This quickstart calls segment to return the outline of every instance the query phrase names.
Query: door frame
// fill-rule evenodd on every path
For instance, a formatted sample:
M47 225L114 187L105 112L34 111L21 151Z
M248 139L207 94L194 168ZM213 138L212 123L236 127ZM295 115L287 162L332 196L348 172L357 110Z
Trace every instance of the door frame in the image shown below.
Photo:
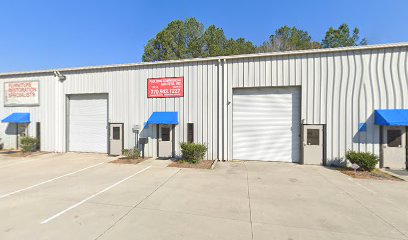
M301 159L300 160L300 164L304 165L304 147L303 143L304 139L304 127L307 126L322 126L322 137L323 141L322 144L323 144L322 148L322 152L323 156L322 157L323 161L322 164L323 166L327 166L327 156L326 152L327 146L326 141L327 143L327 138L326 134L327 134L326 128L326 124L303 124L302 122L301 127L301 135L300 148L301 150L300 155Z
M157 153L157 158L159 158L159 150L160 146L159 142L160 136L160 126L165 125L170 125L171 127L170 126L171 131L171 135L172 139L171 138L172 146L172 150L171 157L174 158L175 156L175 133L176 125L174 124L158 124L156 125L156 129L157 135L156 133L157 144L157 148L156 155Z
M381 126L379 128L380 133L379 131L379 139L380 137L379 143L380 145L379 150L380 152L379 157L379 161L380 159L379 164L380 168L384 168L384 153L383 149L384 139L384 128L385 127Z
M232 137L234 129L234 92L242 90L249 90L251 89L255 90L260 89L260 90L267 89L296 89L296 91L299 91L299 116L298 121L299 119L299 125L297 125L299 129L299 135L297 136L299 139L299 143L298 150L300 151L298 156L300 161L296 162L290 162L297 164L303 164L303 155L302 150L303 152L302 135L303 127L302 110L303 88L301 85L296 85L292 86L268 86L246 87L232 87L232 93L231 98L232 96L231 121L231 147L230 145L231 153L231 157L228 156L225 160L224 157L224 147L220 148L218 143L217 146L217 155L216 159L219 161L234 160L234 153L233 149L234 141L233 137ZM224 131L221 131L217 136L219 139L224 138ZM324 126L324 132L325 130L325 124ZM229 154L227 150L227 155ZM312 124L315 125L317 124Z
M85 95L105 95L107 100L107 113L106 120L107 126L105 127L109 128L109 118L110 110L109 106L110 102L109 96L110 97L108 92L96 92L94 93L75 93L65 94L65 152L69 152L70 146L69 147L70 123L70 101L72 96ZM106 136L107 146L106 153L109 153L110 150L109 145L109 131L107 131L108 133Z
M25 137L29 137L29 125L31 122L27 123L15 123L16 127L16 150L19 150L20 148L20 141L22 137L20 135L20 131L19 131L21 126L25 126Z
M406 152L405 150L406 154L406 170L408 170L408 126L406 126L405 129L406 140L405 144Z
M408 126L406 126L405 129L406 140L405 144L406 152L405 150L406 156L406 170L408 170Z
M110 135L111 131L111 124L117 124L121 125L122 133L122 152L124 149L124 123L110 122L108 122L108 155L111 156L112 156L111 153L111 147L110 149L111 145L110 141L111 133Z
M379 164L380 168L384 168L384 149L383 151L384 144L387 144L385 140L384 139L384 132L385 128L384 126L380 126L379 129L379 134L380 142L379 140L380 145L379 152ZM405 160L406 170L408 170L408 126L405 126ZM400 126L398 127L404 128L404 126Z
M36 133L36 137L38 141L37 148L38 151L41 151L41 122L36 122L36 126L35 127L36 131L35 135Z

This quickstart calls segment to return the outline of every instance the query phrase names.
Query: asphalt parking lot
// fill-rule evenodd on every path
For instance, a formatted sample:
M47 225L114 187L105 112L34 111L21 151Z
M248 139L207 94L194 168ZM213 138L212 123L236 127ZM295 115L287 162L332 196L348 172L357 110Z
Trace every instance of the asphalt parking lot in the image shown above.
M190 239L247 239L293 239L408 239L408 182L352 179L338 172L321 167L279 163L247 162L218 163L215 170L182 169L166 167L169 162L160 160L149 160L136 165L106 163L113 159L103 155L68 153L42 155L30 158L12 158L0 157L0 239Z

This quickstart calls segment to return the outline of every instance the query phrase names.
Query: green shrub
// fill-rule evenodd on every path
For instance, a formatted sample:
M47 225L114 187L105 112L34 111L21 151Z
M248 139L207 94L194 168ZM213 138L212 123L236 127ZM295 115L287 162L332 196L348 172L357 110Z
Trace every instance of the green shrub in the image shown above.
M140 156L140 151L138 149L134 148L130 149L124 149L122 152L125 157L131 159L138 159Z
M20 145L23 152L32 152L36 151L37 147L37 145L39 142L40 141L36 138L30 137L22 137L21 139L21 143Z
M206 146L202 144L190 143L180 143L181 150L182 154L182 159L187 162L195 164L195 163L199 163L202 159L203 160L207 151L207 147Z
M378 156L372 153L362 152L351 151L347 151L346 156L347 159L352 163L359 165L361 170L370 171L374 170L379 161Z

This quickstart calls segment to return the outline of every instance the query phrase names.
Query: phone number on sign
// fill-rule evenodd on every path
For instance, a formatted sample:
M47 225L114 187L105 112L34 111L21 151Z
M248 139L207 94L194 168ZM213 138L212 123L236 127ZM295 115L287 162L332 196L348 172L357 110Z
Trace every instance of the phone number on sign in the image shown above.
M170 94L178 94L182 91L179 89L156 89L158 90L151 89L150 92L151 95L155 95Z

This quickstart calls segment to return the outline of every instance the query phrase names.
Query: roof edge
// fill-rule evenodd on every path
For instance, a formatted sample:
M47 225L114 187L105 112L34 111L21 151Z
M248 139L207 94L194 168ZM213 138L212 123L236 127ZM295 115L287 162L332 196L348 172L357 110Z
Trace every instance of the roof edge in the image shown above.
M104 65L96 66L91 66L68 68L53 69L33 71L12 72L0 73L0 77L14 76L21 75L45 74L49 73L52 74L55 72L65 72L93 70L102 69L121 68L143 66L161 65L168 64L186 63L193 62L200 62L213 61L249 58L263 57L274 56L297 55L320 53L340 52L349 51L365 50L378 49L395 48L402 47L408 47L408 42L403 42L399 43L385 44L380 44L361 46L345 47L335 48L317 49L299 50L279 52L260 53L250 54L237 55L225 56L209 57L205 58L197 58L174 60L163 61L153 62L146 62L123 64Z

